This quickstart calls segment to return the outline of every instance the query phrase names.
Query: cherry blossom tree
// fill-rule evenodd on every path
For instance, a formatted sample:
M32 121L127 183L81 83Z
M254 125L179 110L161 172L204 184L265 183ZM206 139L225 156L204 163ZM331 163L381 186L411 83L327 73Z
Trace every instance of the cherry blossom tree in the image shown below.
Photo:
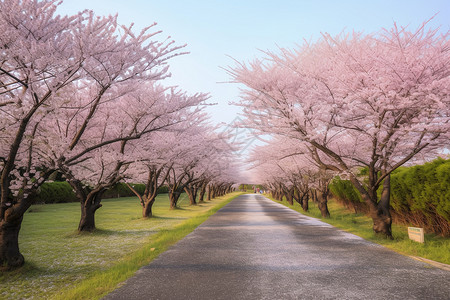
M188 125L189 131L184 132L180 140L181 144L179 150L180 151L173 163L167 179L169 190L170 209L176 208L179 198L183 191L187 193L191 205L196 205L197 185L201 182L205 172L203 163L213 151L209 147L209 135L213 128L207 124L195 122Z
M132 163L138 160L143 160L142 154L146 152L144 143L152 138L151 134L178 124L186 116L179 111L201 104L206 97L201 94L189 97L180 92L172 90L168 92L163 87L156 87L149 83L148 87L141 86L113 101L107 101L98 107L95 120L92 120L74 150L60 152L52 158L73 188L80 200L82 213L79 227L80 231L92 231L95 227L95 211L101 207L101 194L125 178L124 172L128 169L133 168ZM75 115L68 114L64 122L59 115L56 120L59 126L63 127L64 131L58 131L57 134L62 134L53 140L67 141L66 133L72 134L77 131L72 129L70 123L77 124Z
M329 213L327 203L329 190L328 184L334 174L327 171L321 170L319 166L314 160L309 149L296 139L291 139L284 137L275 136L264 145L254 147L249 159L253 169L254 181L263 183L270 188L273 197L281 202L284 196L288 203L292 205L294 200L300 204L305 212L309 207L308 202L311 198L317 203L323 217L329 217Z
M173 164L171 161L174 155L178 151L174 151L173 132L169 131L160 131L151 134L151 138L140 139L139 142L144 142L138 152L139 158L134 162L132 166L125 171L125 181L127 185L138 198L139 202L142 207L142 214L143 218L148 218L153 217L152 207L155 202L158 191L165 183L169 172ZM131 183L141 183L145 184L145 189L142 195Z
M176 208L179 198L183 191L187 194L191 205L197 205L197 195L199 195L199 201L204 201L205 193L208 193L207 200L210 200L215 197L230 191L230 187L238 177L238 171L234 166L232 159L233 153L236 149L234 145L229 141L229 135L225 132L219 135L217 126L210 126L207 119L205 123L197 122L190 124L188 132L182 132L181 146L178 153L172 163L167 180L169 191L170 209Z
M83 19L82 15L67 17L55 16L56 1L20 1L6 0L0 2L0 128L1 135L0 152L0 161L1 177L0 181L1 195L0 220L0 264L14 267L22 265L24 260L18 249L18 235L24 214L31 204L29 199L50 174L51 170L38 169L33 154L33 141L39 121L50 111L59 107L61 103L54 100L54 95L66 86L79 79L79 71L85 59L76 48L73 30L77 23Z
M138 140L134 141L138 150L133 152L134 163L125 171L125 179L130 182L126 185L136 194L143 208L142 214L144 218L152 217L152 208L157 196L158 189L166 183L169 174L178 158L185 155L187 143L181 142L185 139L191 142L190 134L193 128L187 124L194 124L203 122L205 116L202 110L198 105L203 104L208 97L206 94L197 94L193 96L187 96L183 94L175 101L179 108L175 115L171 113L170 118L173 125L165 127L164 130L156 131ZM142 182L146 185L145 192L141 195L130 183ZM190 109L195 106L196 108Z
M197 185L200 191L199 202L204 202L203 201L206 192L208 201L218 196L222 196L232 191L233 184L240 180L239 160L237 159L236 154L240 149L241 145L232 140L232 136L230 132L226 130L220 129L221 133L217 134L217 130L212 133L204 145L209 150L209 154L203 158L201 166L202 172Z
M326 34L316 43L307 43L295 50L280 49L279 53L267 52L268 60L257 60L249 64L239 64L229 71L234 80L247 86L240 103L247 117L245 125L261 132L297 139L309 147L316 163L324 170L330 170L348 177L359 191L369 207L374 224L374 231L391 237L391 219L389 211L390 173L403 164L434 155L449 143L449 109L449 64L450 60L449 33L439 34L437 30L426 30L427 24L414 31L396 27L373 34L365 35L357 33L339 35L335 37ZM357 176L359 166L368 168L368 183ZM383 189L380 199L376 193L381 185Z

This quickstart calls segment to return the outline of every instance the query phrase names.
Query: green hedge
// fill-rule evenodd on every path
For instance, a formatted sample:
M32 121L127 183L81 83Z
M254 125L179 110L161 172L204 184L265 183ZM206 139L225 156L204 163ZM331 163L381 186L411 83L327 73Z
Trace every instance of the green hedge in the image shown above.
M70 185L66 182L45 182L40 188L38 195L34 197L34 202L42 204L47 203L58 203L77 202L78 200L75 194ZM127 187L125 183L119 183L113 188L108 190L104 193L102 198L111 198L126 197L135 196L135 194ZM142 194L145 189L145 184L132 184L137 191ZM168 193L168 186L164 186L159 189L158 193Z
M391 183L392 207L396 210L404 210L409 208L412 211L423 211L426 215L430 210L434 210L448 221L450 221L450 160L445 160L440 158L426 164L407 168L402 168L391 176L392 185Z
M115 187L104 192L102 198L106 199L107 198L111 198L128 197L135 196L135 194L127 187L125 183L118 183ZM141 194L143 194L145 189L145 185L143 184L131 184L135 190L139 192Z
M421 165L401 168L392 174L391 179L391 204L394 218L402 222L409 223L419 227L423 227L430 231L448 236L450 236L450 160L446 160L439 158L431 162Z
M34 199L35 203L59 203L74 202L78 201L78 200L70 185L66 182L47 182L43 183L38 194Z
M399 222L406 223L425 228L429 231L448 236L450 232L450 159L446 160L439 158L428 163L410 167L402 167L395 171L391 175L391 210L394 220ZM347 206L357 207L361 210L366 209L362 201L359 193L349 181L339 179L335 178L330 185L330 190L336 198Z
M128 197L135 196L135 194L129 189L125 183L119 183L113 188L108 190L103 194L103 198L111 198ZM131 184L136 191L141 194L143 194L145 190L145 185L143 184ZM158 189L158 194L167 193L168 193L168 188L167 186L163 186Z

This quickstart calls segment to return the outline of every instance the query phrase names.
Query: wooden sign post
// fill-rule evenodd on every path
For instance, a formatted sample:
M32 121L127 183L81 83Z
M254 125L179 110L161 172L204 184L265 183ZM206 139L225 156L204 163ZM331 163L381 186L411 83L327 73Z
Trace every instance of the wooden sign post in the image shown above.
M423 228L412 227L408 227L408 235L410 239L417 242L424 243L424 233Z

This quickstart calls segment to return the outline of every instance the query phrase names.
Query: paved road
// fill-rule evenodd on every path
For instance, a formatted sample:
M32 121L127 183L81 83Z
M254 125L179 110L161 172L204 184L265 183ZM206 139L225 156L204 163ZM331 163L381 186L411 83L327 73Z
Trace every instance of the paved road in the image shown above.
M150 264L140 270L119 289L108 295L106 299L290 299L450 299L450 272L435 268L429 265L398 254L314 219L302 215L259 195L242 195L223 208L189 235Z

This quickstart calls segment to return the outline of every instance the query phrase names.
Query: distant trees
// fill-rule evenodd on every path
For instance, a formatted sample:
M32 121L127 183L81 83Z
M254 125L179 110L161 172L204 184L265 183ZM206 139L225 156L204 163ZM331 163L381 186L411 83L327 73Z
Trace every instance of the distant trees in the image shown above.
M125 172L127 181L134 182L146 182L146 189L142 195L130 186L139 198L143 209L143 217L152 217L152 205L156 199L158 188L167 184L171 209L176 209L179 198L184 191L189 198L190 205L197 205L197 200L203 203L207 188L215 180L222 184L231 186L236 178L239 171L231 157L233 147L229 141L226 134L216 134L216 128L207 124L204 114L200 113L194 119L194 112L191 117L167 130L155 132L150 135L148 140L142 138L137 142L143 145L136 159Z
M329 190L328 186L333 174L326 170L322 170L315 161L309 150L302 145L298 140L275 136L272 140L268 141L266 145L254 147L250 157L258 181L268 186L274 198L280 201L285 197L288 202L292 205L294 201L298 202L302 207L305 212L309 209L308 201L311 199L317 203L323 217L329 217L329 213L327 203Z
M310 159L322 170L339 174L349 178L368 206L374 223L373 231L391 237L391 216L389 211L390 189L390 174L398 167L410 161L436 156L439 150L448 145L450 124L450 68L449 33L439 34L437 30L426 30L426 23L414 31L396 27L373 34L364 35L359 33L341 34L335 37L325 34L315 43L306 43L294 50L279 49L279 53L267 52L267 59L254 61L248 64L240 64L228 70L234 80L247 86L239 103L247 117L242 126L253 128L257 132L294 139L302 144L302 149L308 149ZM367 181L355 175L359 167L368 167ZM379 197L376 192L381 185L384 190ZM293 148L292 153L298 152Z

